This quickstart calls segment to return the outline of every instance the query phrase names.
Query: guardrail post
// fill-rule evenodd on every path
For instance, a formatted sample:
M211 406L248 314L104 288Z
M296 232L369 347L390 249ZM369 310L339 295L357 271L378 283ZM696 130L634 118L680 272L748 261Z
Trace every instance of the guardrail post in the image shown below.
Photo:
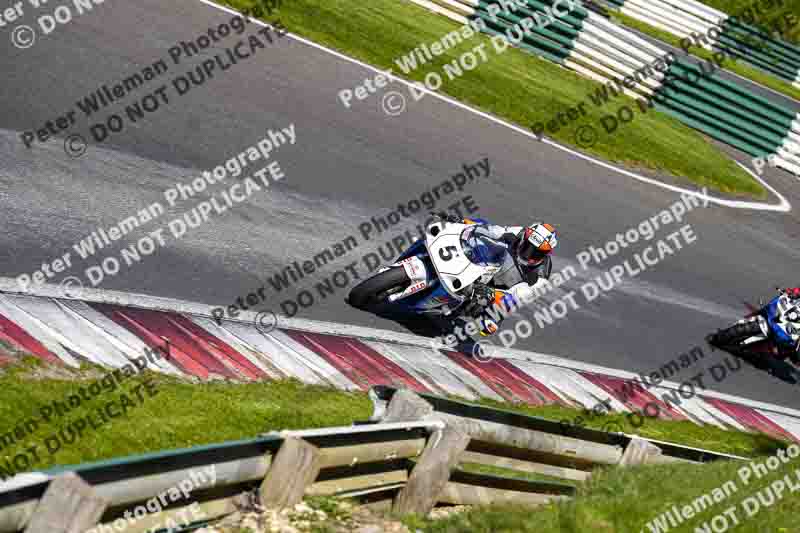
M261 485L259 493L261 504L265 507L281 508L293 506L301 502L306 489L316 480L320 470L320 450L311 444L299 438L290 436L285 438L280 448L274 458Z
M470 440L469 434L456 424L449 424L431 434L417 463L411 472L405 486L400 490L393 504L393 511L403 514L416 513L425 515L433 508L447 485L452 471L457 465ZM384 413L381 421L385 423L419 421L426 418L431 419L434 412L434 407L410 389L400 389L395 392Z
M468 434L453 424L437 430L430 436L417 464L413 469L404 488L397 495L393 505L393 511L403 514L414 513L425 515L431 511L437 502L440 495L447 485L452 471L458 463L461 455L469 444L470 438Z
M56 477L50 482L31 519L24 533L82 533L96 525L104 512L108 504L107 500L97 495L94 488L73 472L67 472Z
M394 394L391 399L381 420L385 423L400 422L419 421L435 412L433 406L417 394L409 389L399 389Z
M662 453L662 449L646 440L637 437L633 437L625 449L618 465L623 467L628 466L648 464L652 464L660 461Z

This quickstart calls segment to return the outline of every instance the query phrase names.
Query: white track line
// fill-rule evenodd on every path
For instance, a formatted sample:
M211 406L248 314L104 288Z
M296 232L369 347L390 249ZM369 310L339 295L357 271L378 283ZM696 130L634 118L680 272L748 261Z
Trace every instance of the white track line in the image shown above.
M404 79L393 74L392 78L416 90L433 96L450 104L477 115L497 124L504 126L539 142L543 142L558 149L580 158L639 181L660 187L677 193L694 195L714 204L725 207L765 211L787 212L791 211L791 205L785 197L754 173L736 160L736 163L780 200L779 204L771 204L730 200L710 196L704 193L667 184L617 167L566 147L546 138L541 141L531 132L523 128L479 110L444 95L434 92L419 84ZM286 35L307 45L326 52L336 57L355 64L377 73L384 73L381 69L294 34L286 32ZM238 11L216 3L210 0L197 0L202 3L233 15L242 15ZM249 19L264 27L270 27L270 25L256 19Z

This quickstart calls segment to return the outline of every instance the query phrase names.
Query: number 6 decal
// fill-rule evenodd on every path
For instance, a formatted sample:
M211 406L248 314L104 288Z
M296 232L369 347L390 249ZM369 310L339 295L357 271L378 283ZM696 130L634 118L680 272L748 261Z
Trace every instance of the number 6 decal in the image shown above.
M454 256L453 252L455 252L455 255L458 255L458 247L453 245L449 245L451 246L446 246L439 249L439 253L438 254L442 261L450 261Z

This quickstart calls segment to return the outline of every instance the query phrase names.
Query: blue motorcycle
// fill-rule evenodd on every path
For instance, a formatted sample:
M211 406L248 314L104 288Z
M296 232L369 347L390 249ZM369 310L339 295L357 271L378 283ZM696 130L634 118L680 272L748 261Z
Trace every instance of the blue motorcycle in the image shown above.
M729 328L721 330L707 337L707 342L713 346L730 351L734 350L740 353L785 359L789 355L794 361L800 348L800 302L788 296L784 290L778 296Z

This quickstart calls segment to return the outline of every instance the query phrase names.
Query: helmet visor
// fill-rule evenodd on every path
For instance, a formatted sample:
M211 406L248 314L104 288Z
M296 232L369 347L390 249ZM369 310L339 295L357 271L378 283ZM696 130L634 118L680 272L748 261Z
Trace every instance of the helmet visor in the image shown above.
M519 257L525 264L534 265L540 263L545 258L547 254L541 250L527 239L520 244L518 252Z
M555 235L551 226L547 225L536 225L538 226L526 228L518 249L518 255L520 260L529 265L536 265L542 262L542 261L552 249L555 242Z

